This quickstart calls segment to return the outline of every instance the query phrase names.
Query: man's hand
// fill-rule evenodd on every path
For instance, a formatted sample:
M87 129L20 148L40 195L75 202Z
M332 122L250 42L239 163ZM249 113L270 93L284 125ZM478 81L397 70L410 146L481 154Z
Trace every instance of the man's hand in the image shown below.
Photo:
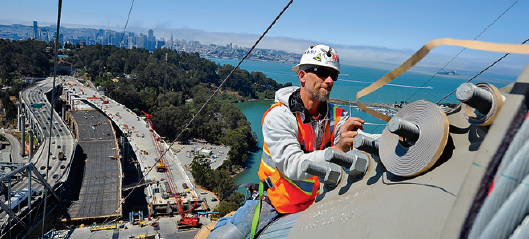
M362 129L363 131L363 125L365 121L357 117L350 117L340 128L340 139L338 143L334 146L331 148L345 152L348 152L353 144L354 138L358 133L357 129Z

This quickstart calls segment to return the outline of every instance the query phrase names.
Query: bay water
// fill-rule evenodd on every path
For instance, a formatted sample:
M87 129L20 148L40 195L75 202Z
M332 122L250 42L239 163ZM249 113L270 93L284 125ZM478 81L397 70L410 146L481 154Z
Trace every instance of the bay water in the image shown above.
M427 100L435 103L472 77L476 72L463 72L459 75L438 75L427 72L406 72L385 86L360 99L361 102L370 103L390 103L411 102L421 99ZM356 93L377 80L393 69L378 69L347 65L342 65L338 81L335 82L330 98L351 101L356 101ZM259 71L278 82L283 84L290 82L295 86L300 86L297 76L291 69L295 64L270 62L252 61L246 60L239 67L253 73ZM262 146L261 120L263 113L272 105L273 101L258 100L239 103L235 104L242 110L259 140L258 146ZM246 170L234 179L237 184L248 182L258 183L259 179L257 175L262 151L261 149L250 156L245 166ZM487 82L500 88L516 80L516 77L491 75L483 75L473 80L472 83ZM348 106L340 106L350 112L352 116L359 117L369 123L380 124L385 124L385 122ZM379 134L386 126L370 125L364 125L364 132ZM236 66L240 60L232 59L209 59L222 65L227 64ZM440 103L457 103L455 93L445 99Z

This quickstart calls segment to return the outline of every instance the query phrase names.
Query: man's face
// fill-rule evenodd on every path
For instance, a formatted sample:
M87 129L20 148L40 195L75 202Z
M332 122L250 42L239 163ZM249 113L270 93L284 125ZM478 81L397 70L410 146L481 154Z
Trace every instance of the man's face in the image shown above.
M337 76L337 72L329 68L319 67L315 70L313 69L309 69L303 70L303 77L305 80L305 87L306 91L311 98L322 102L327 101L329 98L330 93L334 84L333 76L336 80Z

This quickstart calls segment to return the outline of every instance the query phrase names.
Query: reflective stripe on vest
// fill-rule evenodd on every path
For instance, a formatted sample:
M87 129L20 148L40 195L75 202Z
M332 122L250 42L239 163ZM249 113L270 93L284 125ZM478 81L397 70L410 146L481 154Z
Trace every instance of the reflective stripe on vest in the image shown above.
M263 152L260 167L258 173L260 180L264 181L266 178L271 177L274 187L267 190L268 196L276 210L281 213L293 213L305 210L314 202L316 196L319 195L319 188L320 182L317 175L304 180L292 180L285 176L277 169L275 164L272 159L271 155L265 141L263 144ZM298 141L305 152L313 152L317 140L313 129L311 123L305 124L302 121L299 113L295 113L298 126ZM315 149L323 149L333 144L334 129L335 124L340 120L343 110L335 106L329 112L329 116L328 120L324 120L323 134L321 144ZM262 124L264 124L264 119L270 110L283 104L279 102L273 105L267 110L263 116ZM329 104L328 106L334 106Z

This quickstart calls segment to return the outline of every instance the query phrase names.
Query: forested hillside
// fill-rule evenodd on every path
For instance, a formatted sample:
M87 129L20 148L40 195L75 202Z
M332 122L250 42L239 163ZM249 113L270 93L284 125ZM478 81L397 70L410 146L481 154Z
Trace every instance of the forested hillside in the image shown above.
M50 45L46 44L45 42L32 40L22 41L12 41L4 39L0 39L0 84L7 89L0 92L1 105L5 112L2 118L1 124L5 127L11 126L16 124L17 112L17 107L10 97L17 97L21 89L25 86L21 79L28 77L39 77L48 76L53 65Z

